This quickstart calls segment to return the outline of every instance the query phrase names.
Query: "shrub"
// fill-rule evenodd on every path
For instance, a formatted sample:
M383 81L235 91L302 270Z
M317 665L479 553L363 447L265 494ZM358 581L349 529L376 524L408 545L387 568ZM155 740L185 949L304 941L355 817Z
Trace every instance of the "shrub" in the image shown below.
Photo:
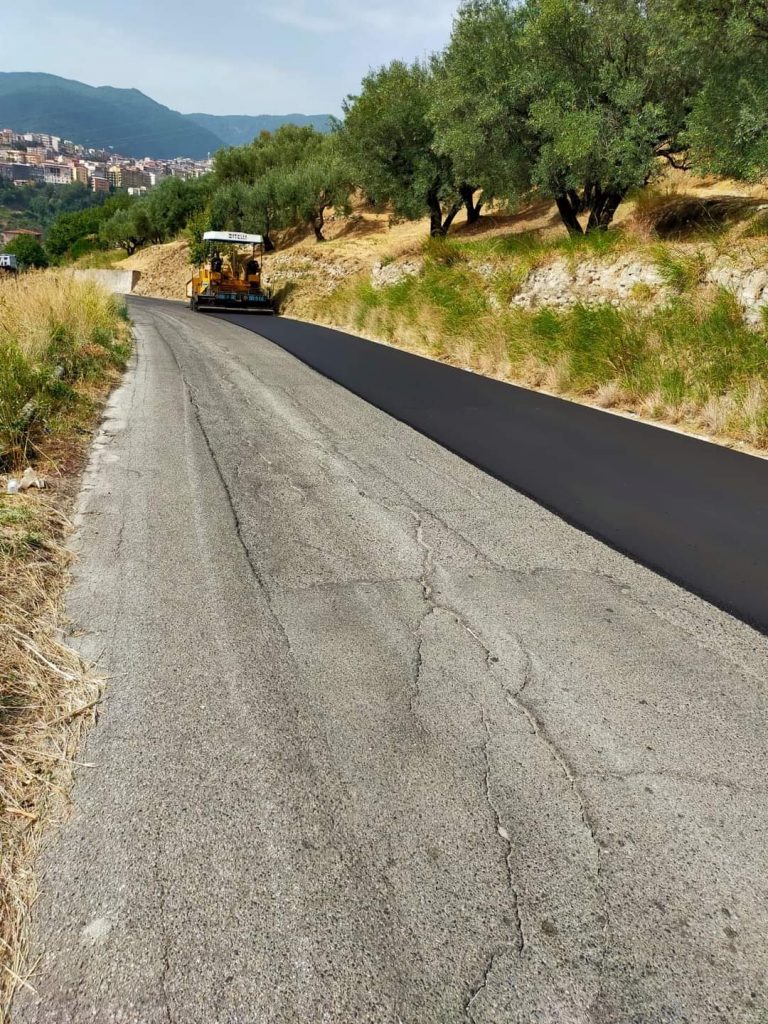
M77 398L76 383L85 378L100 380L114 367L123 364L129 350L129 337L121 306L112 296L92 282L76 280L68 274L47 272L28 274L0 282L0 465L10 466L23 457L29 444L35 442L56 416Z

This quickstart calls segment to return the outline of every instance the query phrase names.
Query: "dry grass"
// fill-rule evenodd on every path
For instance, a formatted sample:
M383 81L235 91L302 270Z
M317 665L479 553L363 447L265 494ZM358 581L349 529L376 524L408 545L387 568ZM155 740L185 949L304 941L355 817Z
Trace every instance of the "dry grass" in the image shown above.
M44 829L65 816L74 758L83 730L93 718L101 684L63 640L61 600L67 582L69 517L78 475L96 418L129 350L129 329L123 312L114 298L91 282L77 282L70 275L28 274L0 283L0 459L10 471L30 462L47 475L49 485L44 491L5 495L7 477L0 474L0 847L0 1020L6 1020L15 988L29 983L21 974L25 951L27 918L37 893L34 864Z
M75 279L67 272L44 271L23 274L13 277L0 278L0 344L17 346L26 359L39 362L46 358L52 344L82 344L93 339L93 334L102 331L113 331L117 326L116 303L115 298L92 281Z
M631 412L755 451L768 450L768 341L765 328L747 326L736 298L703 282L708 264L699 247L670 250L654 245L652 255L667 284L668 298L663 303L574 305L566 308L520 308L509 303L509 280L529 271L554 252L567 257L594 259L593 243L548 242L516 236L487 242L455 242L426 246L422 270L385 287L374 287L368 275L361 275L309 304L309 317L470 369L607 408ZM603 236L597 256L609 256L621 239L611 241Z
M0 1019L6 1019L15 988L29 983L22 974L26 944L27 915L37 895L34 865L44 829L65 816L73 762L83 729L91 722L100 692L100 683L61 638L60 601L67 577L68 555L62 544L70 528L67 517L47 495L0 496L0 842L3 851L0 866Z
M30 458L49 435L58 433L62 415L83 400L88 384L104 380L113 369L123 363L128 353L128 330L124 308L115 298L94 282L76 280L68 273L40 272L0 279L0 469L11 467Z

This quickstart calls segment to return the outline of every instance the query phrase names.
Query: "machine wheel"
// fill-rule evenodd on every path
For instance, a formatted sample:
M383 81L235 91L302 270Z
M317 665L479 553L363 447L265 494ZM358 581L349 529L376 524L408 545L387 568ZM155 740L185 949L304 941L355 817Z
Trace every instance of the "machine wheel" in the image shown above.
M199 311L198 310L198 301L197 296L192 296L190 299L190 309L195 312Z

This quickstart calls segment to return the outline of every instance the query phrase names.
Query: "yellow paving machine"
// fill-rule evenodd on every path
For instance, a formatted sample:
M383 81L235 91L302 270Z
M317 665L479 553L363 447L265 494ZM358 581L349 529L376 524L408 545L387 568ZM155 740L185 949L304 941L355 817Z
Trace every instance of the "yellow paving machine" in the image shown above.
M262 235L228 231L206 231L203 236L208 253L206 260L196 268L191 279L187 283L187 296L191 309L195 311L211 310L248 311L271 314L275 312L271 291L262 282L262 265L264 257L264 241Z

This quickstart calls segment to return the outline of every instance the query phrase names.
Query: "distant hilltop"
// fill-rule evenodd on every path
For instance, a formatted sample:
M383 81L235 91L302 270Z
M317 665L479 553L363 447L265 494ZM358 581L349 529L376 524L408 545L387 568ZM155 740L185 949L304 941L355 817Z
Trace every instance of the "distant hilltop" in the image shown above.
M320 132L329 132L331 125L331 115L310 115L298 114L276 115L212 115L201 113L193 113L182 116L217 135L228 146L237 146L247 144L264 131L273 132L282 125L288 123L299 126L310 125Z
M271 131L286 123L311 124L322 132L330 129L330 115L210 115L199 113L184 115L157 102L135 89L119 89L107 86L93 87L80 82L42 73L24 72L0 72L0 127L11 126L75 140L85 147L102 150L112 149L128 156L167 159L182 157L201 159L225 146L246 144L265 130Z

